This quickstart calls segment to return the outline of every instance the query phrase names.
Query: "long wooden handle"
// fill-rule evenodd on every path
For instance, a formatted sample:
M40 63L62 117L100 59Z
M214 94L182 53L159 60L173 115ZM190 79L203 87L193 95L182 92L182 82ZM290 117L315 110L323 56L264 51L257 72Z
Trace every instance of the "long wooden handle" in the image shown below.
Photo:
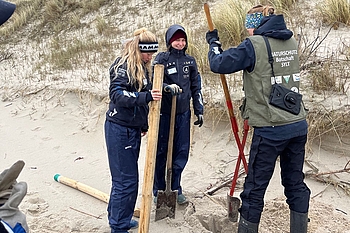
M103 192L85 184L69 178L61 175L60 174L56 174L54 177L54 180L58 182L66 185L73 188L83 192L92 196L106 203L110 202L109 201L109 195Z
M220 76L222 84L224 91L226 102L228 109L229 115L231 120L231 124L234 132L238 132L238 128L235 117L233 112L233 108L231 99L230 94L228 88L227 82L224 74L220 74ZM214 27L210 12L209 7L210 6L206 3L204 3L204 9L206 16L208 24L209 30L212 31L214 30Z
M239 158L241 158L243 162L246 171L247 173L247 163L243 154L244 146L241 142L238 133L238 128L237 121L234 114L232 102L228 88L227 82L224 74L220 74L220 77L224 92L227 106L231 124L232 129L238 149L239 149L240 154ZM204 9L206 16L208 24L209 30L212 31L214 30L214 26L212 20L209 8L209 5L206 3L204 3Z
M214 28L210 12L209 7L210 6L206 3L204 3L204 9L206 16L208 24L209 30L212 31L214 30Z
M108 194L94 188L85 184L59 174L55 174L54 176L54 180L67 186L71 187L89 195L98 199L108 204L110 196ZM135 217L139 217L140 215L140 209L136 208L134 210L133 216Z
M174 132L175 128L176 108L176 101L177 95L173 95L172 98L171 114L170 119L169 137L168 142L167 160L167 164L166 169L167 169L166 180L166 190L169 191L171 190L171 186L172 168L172 156L173 152Z
M146 160L145 161L144 178L142 190L142 196L139 226L138 233L148 233L149 231L150 217L152 201L152 196L154 176L155 167L158 136L160 116L161 101L151 101L150 105L149 124ZM164 70L164 66L157 63L154 67L153 89L162 90Z

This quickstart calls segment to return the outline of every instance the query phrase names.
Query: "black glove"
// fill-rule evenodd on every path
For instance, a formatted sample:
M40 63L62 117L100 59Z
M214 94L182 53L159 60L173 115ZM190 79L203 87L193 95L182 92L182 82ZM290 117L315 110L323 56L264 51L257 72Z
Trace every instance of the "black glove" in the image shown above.
M164 89L166 92L171 92L172 95L176 95L180 93L180 87L176 84L169 84L171 85L166 85Z
M208 31L206 34L206 40L209 45L214 42L217 43L219 42L219 38L217 29L212 30L214 31Z
M194 125L198 125L200 128L203 124L203 115L199 114L201 115L197 115L197 121L194 122Z
M148 103L154 100L153 99L151 92L147 92L146 95L146 102Z

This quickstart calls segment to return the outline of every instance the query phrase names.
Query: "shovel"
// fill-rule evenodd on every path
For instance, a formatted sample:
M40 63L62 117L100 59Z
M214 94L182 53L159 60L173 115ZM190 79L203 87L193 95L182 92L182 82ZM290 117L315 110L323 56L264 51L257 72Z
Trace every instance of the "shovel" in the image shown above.
M171 191L172 171L172 155L173 151L174 129L175 124L176 106L176 95L172 95L172 100L171 115L170 122L170 126L168 144L167 158L166 169L166 187L165 191L159 190L158 189L157 198L155 218L155 221L163 219L167 217L171 218L175 218L175 214L177 195L177 191Z
M236 222L238 218L238 210L240 203L240 199L236 197L233 197L233 193L236 183L238 176L238 172L240 165L241 160L242 160L246 174L248 173L248 168L246 160L244 156L244 147L249 127L246 119L244 122L244 133L242 143L239 138L237 122L235 116L233 112L233 107L226 79L224 74L220 74L221 81L224 91L226 102L230 119L232 129L236 142L239 152L239 156L237 161L234 175L230 192L227 196L228 204L228 215L230 221ZM212 21L208 4L204 2L204 9L206 16L208 24L209 30L212 31L214 30L214 26Z

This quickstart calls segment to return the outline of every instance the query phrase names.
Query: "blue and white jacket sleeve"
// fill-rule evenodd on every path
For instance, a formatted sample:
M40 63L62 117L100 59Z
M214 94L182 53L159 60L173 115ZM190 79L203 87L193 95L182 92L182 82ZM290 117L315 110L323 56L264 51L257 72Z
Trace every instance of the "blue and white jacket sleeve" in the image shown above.
M109 94L110 99L116 106L120 107L124 107L139 106L146 105L153 99L147 98L147 95L151 96L149 92L139 92L134 88L132 84L129 83L129 79L124 65L117 68L116 72L114 67L110 67L110 87Z
M245 39L241 44L234 48L230 48L224 51L220 48L222 47L216 43L211 43L209 47L208 58L210 66L211 71L215 73L228 74L236 72L242 70L246 70L251 71L254 69L255 61L255 54L253 46L249 39Z

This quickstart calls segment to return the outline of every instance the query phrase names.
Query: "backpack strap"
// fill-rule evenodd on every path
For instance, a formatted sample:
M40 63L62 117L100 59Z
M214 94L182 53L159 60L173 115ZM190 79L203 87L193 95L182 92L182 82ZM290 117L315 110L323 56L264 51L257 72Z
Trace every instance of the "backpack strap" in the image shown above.
M268 62L270 63L272 71L272 77L275 77L273 66L273 63L274 61L272 56L271 47L267 37L265 36L263 36L263 38L265 42L267 48L268 56Z

